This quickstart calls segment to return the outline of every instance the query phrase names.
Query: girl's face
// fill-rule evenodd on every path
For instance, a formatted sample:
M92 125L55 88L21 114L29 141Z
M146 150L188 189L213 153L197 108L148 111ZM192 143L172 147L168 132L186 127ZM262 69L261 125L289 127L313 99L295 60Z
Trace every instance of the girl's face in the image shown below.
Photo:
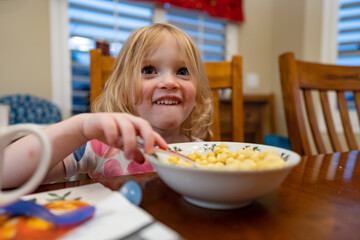
M161 131L174 130L179 130L181 125L188 117L195 106L195 98L196 94L195 79L190 75L185 63L185 58L181 52L176 40L169 34L164 34L159 41L158 47L151 50L148 55L144 58L141 68L141 85L140 100L135 106L135 110L139 116L149 121L153 128Z

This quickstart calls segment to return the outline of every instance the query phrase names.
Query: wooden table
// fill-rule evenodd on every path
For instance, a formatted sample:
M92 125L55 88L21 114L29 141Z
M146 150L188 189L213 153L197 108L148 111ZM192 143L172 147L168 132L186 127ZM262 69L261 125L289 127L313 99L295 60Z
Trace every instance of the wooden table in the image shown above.
M186 239L360 239L360 154L358 150L353 152L328 154L308 157L303 157L301 162L289 175L278 189L271 193L258 199L250 206L234 210L210 210L194 206L185 201L180 195L169 189L155 173L150 173L112 178L94 179L60 183L40 186L36 191L39 192L88 184L98 182L114 190L119 189L122 184L129 180L133 180L139 183L143 190L143 200L140 206L151 214L154 218L170 227Z

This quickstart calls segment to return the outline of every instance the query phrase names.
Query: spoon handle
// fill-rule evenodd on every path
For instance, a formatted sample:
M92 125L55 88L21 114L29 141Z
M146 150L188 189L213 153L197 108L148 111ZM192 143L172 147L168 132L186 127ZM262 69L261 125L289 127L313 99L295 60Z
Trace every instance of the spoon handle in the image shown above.
M146 153L145 150L144 145L144 141L141 137L137 136L137 140L136 147L145 155L151 156L158 160L159 162L159 158L157 154L155 153L158 152L164 153L168 155L170 156L168 157L175 155L182 159L183 160L190 163L196 168L197 168L201 165L200 164L191 159L186 156L175 151L161 149L157 147L154 148L154 152L151 154ZM121 140L122 142L122 138L121 136L118 138L120 142Z

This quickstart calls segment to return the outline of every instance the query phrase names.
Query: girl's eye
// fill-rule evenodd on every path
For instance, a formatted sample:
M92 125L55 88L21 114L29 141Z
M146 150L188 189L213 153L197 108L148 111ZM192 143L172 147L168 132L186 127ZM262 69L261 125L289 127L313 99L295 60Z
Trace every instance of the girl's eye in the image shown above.
M147 66L143 68L141 72L143 74L155 74L157 73L155 68L152 66Z
M187 68L185 67L183 67L179 69L177 74L180 75L189 75L189 72Z

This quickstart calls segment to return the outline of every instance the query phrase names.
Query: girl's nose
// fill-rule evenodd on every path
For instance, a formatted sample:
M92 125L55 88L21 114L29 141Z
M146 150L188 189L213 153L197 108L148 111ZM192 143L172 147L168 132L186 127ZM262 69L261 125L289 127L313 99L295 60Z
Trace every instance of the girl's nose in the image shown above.
M175 76L171 74L164 74L161 79L159 83L159 87L162 89L178 89L180 87L178 82L176 76Z

